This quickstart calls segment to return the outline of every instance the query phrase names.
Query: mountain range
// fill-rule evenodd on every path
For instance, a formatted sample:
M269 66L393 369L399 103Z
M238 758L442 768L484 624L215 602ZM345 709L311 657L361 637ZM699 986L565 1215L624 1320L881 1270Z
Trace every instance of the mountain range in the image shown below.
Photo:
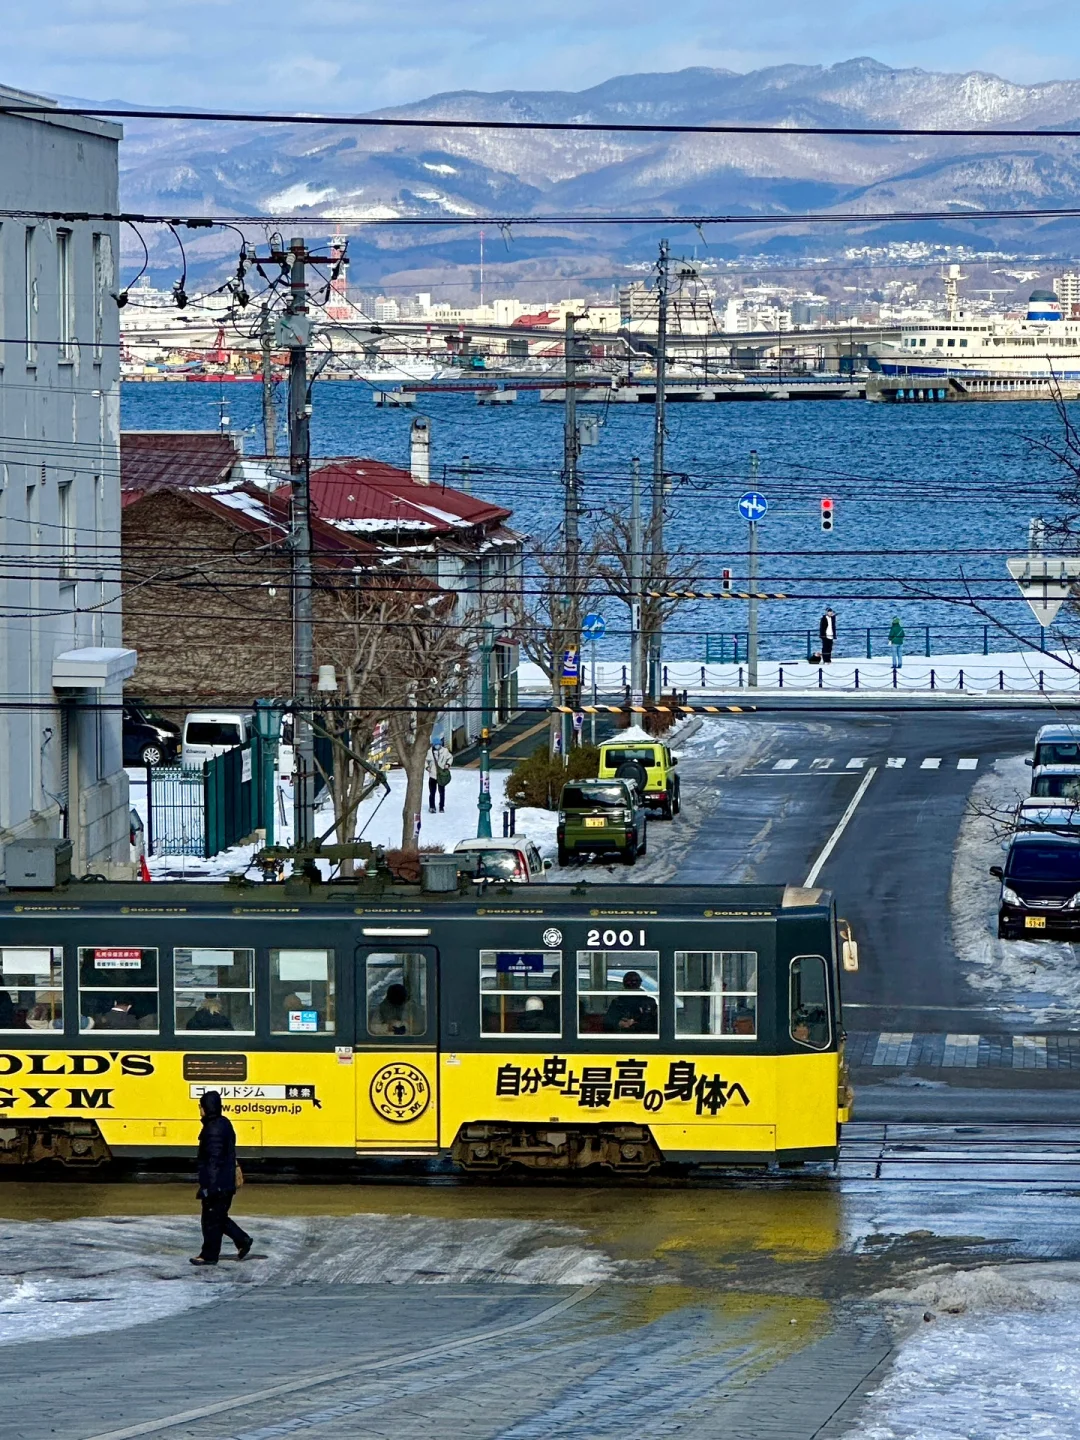
M955 220L853 226L771 224L711 226L704 232L711 250L722 256L758 251L777 256L833 254L845 245L907 239L1007 249L1014 253L1067 255L1080 249L1080 223L1072 219L979 221L981 209L1080 206L1080 157L1076 141L1047 138L889 139L791 134L761 136L350 129L334 125L252 125L132 119L122 149L122 196L128 209L196 214L339 216L356 222L397 217L446 218L447 229L362 228L350 244L354 284L406 275L412 280L476 261L477 236L452 226L455 219L494 213L536 217L576 214L668 215L675 235L679 214L748 214L768 218L806 212L950 210ZM860 57L830 67L785 65L745 73L703 68L620 76L583 91L448 92L380 113L391 116L564 121L935 127L1023 126L1027 128L1080 126L1080 80L1021 85L984 73L952 74L892 68ZM655 253L656 228L623 226L571 230L558 224L491 237L488 262L523 275L601 275ZM190 246L193 266L221 264L223 240L206 236ZM154 261L168 264L168 235L154 248Z

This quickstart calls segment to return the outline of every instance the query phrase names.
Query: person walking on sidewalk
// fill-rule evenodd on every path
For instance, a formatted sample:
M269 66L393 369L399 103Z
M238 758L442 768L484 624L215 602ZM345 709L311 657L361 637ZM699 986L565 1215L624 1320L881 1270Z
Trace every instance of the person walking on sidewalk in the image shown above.
M823 663L831 663L836 636L836 620L835 613L831 607L827 607L819 622L819 635L821 643L821 658Z
M241 1176L236 1157L235 1133L232 1124L222 1112L222 1101L219 1091L205 1091L199 1102L202 1125L199 1138L197 1198L202 1202L201 1220L203 1244L199 1255L191 1258L190 1263L197 1266L214 1265L218 1263L223 1235L228 1235L237 1247L237 1260L245 1261L253 1245L253 1239L228 1214Z
M888 639L892 654L892 661L894 668L898 670L902 668L903 658L903 646L905 638L905 632L898 617L894 616L889 630Z
M440 736L433 739L425 763L425 769L428 777L429 813L436 813L436 793L438 796L438 808L440 812L445 811L445 788L450 781L453 757Z

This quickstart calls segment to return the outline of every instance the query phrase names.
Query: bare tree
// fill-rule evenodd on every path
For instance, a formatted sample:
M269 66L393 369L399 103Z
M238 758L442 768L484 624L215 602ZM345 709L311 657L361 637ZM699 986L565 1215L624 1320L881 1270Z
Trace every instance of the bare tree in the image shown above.
M598 556L595 537L589 538L581 549L577 585L570 585L565 552L560 548L563 534L559 530L555 548L534 541L526 552L526 579L521 592L514 600L515 632L522 653L541 670L550 685L553 703L559 703L562 660L564 652L580 643L582 621L590 600L590 590L595 596L595 575ZM552 714L552 725L556 725L558 716Z

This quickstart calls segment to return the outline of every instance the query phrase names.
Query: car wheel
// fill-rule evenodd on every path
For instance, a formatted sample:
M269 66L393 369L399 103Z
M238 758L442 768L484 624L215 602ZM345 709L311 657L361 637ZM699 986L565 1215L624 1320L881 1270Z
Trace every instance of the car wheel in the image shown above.
M570 861L570 852L563 846L559 844L557 853L558 863L561 867L567 866Z
M675 789L673 801L673 813L677 815L677 814L681 813L681 790Z
M642 856L647 855L647 825L643 830L640 848L638 853Z
M635 848L629 846L622 854L623 864L631 866L635 864L637 859L637 852Z
M160 746L154 743L147 743L142 749L140 753L140 760L143 765L150 766L156 766L162 764L164 757L163 752Z
M662 805L661 814L663 819L669 821L673 819L673 801L669 795L664 801Z

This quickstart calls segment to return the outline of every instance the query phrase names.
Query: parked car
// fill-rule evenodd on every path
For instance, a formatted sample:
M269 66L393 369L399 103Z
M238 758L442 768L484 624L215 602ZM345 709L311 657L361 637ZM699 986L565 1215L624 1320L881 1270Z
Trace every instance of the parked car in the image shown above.
M186 768L198 768L208 760L246 743L250 739L253 728L253 718L250 713L241 712L207 711L187 713L184 720L181 755L182 763Z
M611 778L571 782L564 785L560 801L557 832L559 864L565 866L573 855L619 853L626 864L633 865L639 854L645 855L647 847L647 820L646 811L634 785L626 779Z
M545 872L552 868L552 862L542 858L536 845L524 835L506 837L465 839L455 846L454 854L469 854L471 863L475 866L474 879L504 880L522 883L537 883L546 879Z
M1020 831L1011 838L1004 866L990 866L990 873L1001 881L998 924L998 938L1015 939L1055 934L1066 938L1080 934L1080 837L1036 831Z
M679 812L681 805L679 776L674 772L679 760L671 752L667 745L649 738L643 740L622 738L606 741L600 745L599 778L633 778L635 766L645 774L643 801L645 805L660 809L663 818L670 819Z
M1080 809L1075 802L1051 798L1031 797L1019 803L1014 815L1013 824L1015 830L1046 830L1080 834Z
M125 701L123 705L122 724L123 761L125 765L155 765L175 763L179 747L180 727L133 701Z
M1031 791L1032 797L1043 799L1052 799L1076 802L1080 801L1080 767L1047 764L1033 769Z
M1042 726L1037 733L1034 744L1033 756L1026 763L1036 768L1048 765L1066 765L1080 769L1080 727L1057 723Z

